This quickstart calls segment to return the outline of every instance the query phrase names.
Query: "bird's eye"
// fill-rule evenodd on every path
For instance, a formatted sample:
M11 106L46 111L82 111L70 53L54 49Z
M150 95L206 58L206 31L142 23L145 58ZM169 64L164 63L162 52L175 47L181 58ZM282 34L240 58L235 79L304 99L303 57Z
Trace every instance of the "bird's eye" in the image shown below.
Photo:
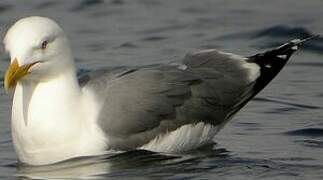
M41 49L44 49L42 50L46 49L47 45L48 45L48 41L46 40L44 41L43 41L41 45Z

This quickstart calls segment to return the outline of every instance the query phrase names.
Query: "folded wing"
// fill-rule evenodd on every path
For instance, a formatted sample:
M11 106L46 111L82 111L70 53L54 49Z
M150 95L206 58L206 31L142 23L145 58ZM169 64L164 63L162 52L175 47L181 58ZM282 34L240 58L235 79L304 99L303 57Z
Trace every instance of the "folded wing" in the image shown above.
M243 103L252 93L252 89L259 74L259 66L253 63L245 61L248 59L236 55L224 53L214 50L207 50L187 55L182 64L155 65L140 67L122 67L106 69L83 76L82 80L86 87L90 88L95 92L97 99L102 105L98 121L103 130L110 137L110 144L116 149L129 149L141 146L147 143L158 135L172 131L186 124L191 124L203 122L216 126L222 124L232 117L232 112L236 112L239 104Z

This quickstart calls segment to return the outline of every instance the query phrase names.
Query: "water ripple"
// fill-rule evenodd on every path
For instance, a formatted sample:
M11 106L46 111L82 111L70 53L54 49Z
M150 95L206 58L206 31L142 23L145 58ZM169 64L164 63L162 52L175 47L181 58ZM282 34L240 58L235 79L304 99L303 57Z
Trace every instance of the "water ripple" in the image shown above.
M292 39L298 38L302 39L313 35L317 33L311 31L303 27L291 27L284 25L276 25L270 27L257 30L239 33L236 33L224 35L217 37L216 40L231 39L255 39L253 40L261 39L265 38L266 39L259 42L258 42L254 45L251 46L253 47L263 49L276 47L280 45L281 45L282 41L288 41ZM303 45L303 49L316 53L323 54L323 40L322 36L312 40L308 42Z
M167 39L167 37L163 36L148 36L150 37L146 37L141 40L145 41L159 41Z
M295 62L289 65L294 66L307 66L313 68L311 67L318 68L322 68L323 65L323 61L322 63L320 62Z
M52 1L44 1L46 2L42 2L35 7L37 9L41 9L42 10L47 8L51 8L56 5L59 4L55 1L56 2Z
M131 42L126 42L124 43L123 43L120 45L113 48L137 48L138 46Z
M13 8L13 6L9 4L1 4L0 7L0 13L6 12L7 11Z
M102 0L82 0L77 6L72 9L72 11L81 11L90 7L104 3L104 1Z
M317 137L323 137L323 128L302 128L304 129L299 129L286 132L283 134L294 136L300 136Z
M264 98L260 97L257 97L252 100L254 101L268 102L272 102L274 103L288 105L300 108L311 109L321 109L321 107L320 106L310 105L297 103L284 101L275 99Z
M172 31L186 28L189 25L185 24L175 24L177 25L162 26L164 27L153 28L141 31L141 33L145 34L160 33L164 32L168 32Z
M301 143L305 146L316 148L323 148L323 141L321 140L299 140L294 142L298 142Z
M311 36L313 33L306 29L307 28L299 27L291 27L284 25L277 25L275 26L274 26L260 30L253 35L251 36L254 38L258 38L266 36L266 37L270 36L271 37L278 37L287 38L285 37L294 38L305 38Z
M292 107L283 107L281 108L276 108L269 111L264 112L267 113L275 113L273 114L278 113L293 112L297 111L301 111L303 109Z

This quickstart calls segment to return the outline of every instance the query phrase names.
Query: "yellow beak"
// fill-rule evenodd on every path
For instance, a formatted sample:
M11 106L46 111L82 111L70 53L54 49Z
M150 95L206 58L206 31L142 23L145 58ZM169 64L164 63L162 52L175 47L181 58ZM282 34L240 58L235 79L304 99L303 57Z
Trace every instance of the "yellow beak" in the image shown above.
M36 62L24 65L19 67L17 59L15 58L13 62L10 65L7 70L5 74L4 81L4 86L6 91L7 91L15 86L17 82L18 81L29 73L29 69L35 64L38 62Z

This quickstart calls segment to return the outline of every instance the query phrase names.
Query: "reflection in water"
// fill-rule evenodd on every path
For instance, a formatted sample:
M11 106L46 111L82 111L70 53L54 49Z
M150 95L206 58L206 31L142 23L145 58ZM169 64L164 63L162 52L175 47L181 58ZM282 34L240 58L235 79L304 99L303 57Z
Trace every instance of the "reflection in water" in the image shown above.
M198 162L197 160L203 156L213 156L223 157L228 151L221 149L213 149L213 145L209 145L197 150L180 155L176 155L162 154L144 150L138 150L121 153L117 153L91 157L86 157L76 158L52 165L42 166L30 166L18 165L17 170L17 175L19 178L42 179L87 178L109 177L112 173L117 173L124 170L142 167L148 167L150 166L155 168L159 166L163 167L186 162L194 163Z
M52 165L44 166L27 166L19 165L17 168L17 176L22 178L22 177L26 178L35 179L55 179L60 178L58 179L65 178L82 178L91 177L109 172L111 168L112 163L106 160L109 157L91 157L85 158L75 159L60 163Z

